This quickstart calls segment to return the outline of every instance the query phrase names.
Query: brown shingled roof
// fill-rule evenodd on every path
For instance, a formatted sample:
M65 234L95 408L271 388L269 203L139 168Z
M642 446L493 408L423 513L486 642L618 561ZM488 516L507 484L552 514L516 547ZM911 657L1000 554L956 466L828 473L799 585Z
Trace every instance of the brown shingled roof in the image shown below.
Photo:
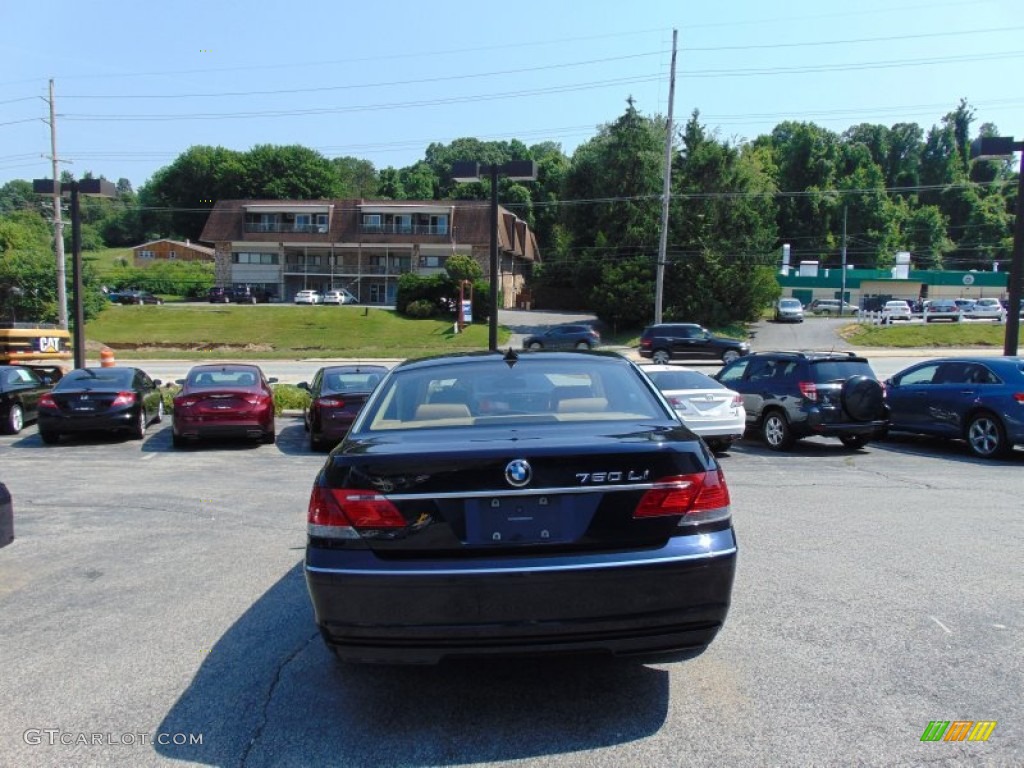
M316 204L334 206L329 232L316 238L316 242L355 242L360 240L358 212L360 205L433 206L452 207L451 233L455 243L471 243L480 247L490 242L490 204L486 201L446 200L262 200L218 200L208 218L199 239L204 242L213 243L224 241L259 240L260 236L244 235L244 206L278 204L283 206ZM537 260L538 254L535 237L522 221L506 209L499 207L499 249L532 261ZM267 234L264 239L274 240L281 236Z

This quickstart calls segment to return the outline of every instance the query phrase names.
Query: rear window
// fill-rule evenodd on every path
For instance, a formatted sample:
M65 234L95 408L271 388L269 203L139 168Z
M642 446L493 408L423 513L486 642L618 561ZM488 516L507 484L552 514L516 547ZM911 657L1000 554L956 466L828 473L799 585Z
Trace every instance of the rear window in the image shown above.
M824 360L811 363L812 378L817 382L841 381L855 375L862 375L877 378L867 361Z
M357 425L356 430L372 432L422 428L514 425L527 422L546 423L601 420L637 420L672 418L633 369L622 366L593 365L590 361L546 361L542 364L518 365L511 370L500 360L395 372L373 398Z
M74 370L63 377L57 388L64 389L79 386L83 384L90 384L100 386L115 386L128 388L132 385L134 371L130 369L123 369L109 368L111 369L91 370L93 369Z
M673 371L671 372L649 372L648 376L657 387L662 390L709 389L725 389L725 387L717 381L701 373L692 371Z
M379 372L355 372L335 374L328 373L324 377L323 390L334 392L367 392L372 391L382 378L383 374Z
M226 370L216 370L194 371L190 373L187 382L189 387L207 388L227 386L244 387L256 386L260 378L254 371L248 370L228 369Z

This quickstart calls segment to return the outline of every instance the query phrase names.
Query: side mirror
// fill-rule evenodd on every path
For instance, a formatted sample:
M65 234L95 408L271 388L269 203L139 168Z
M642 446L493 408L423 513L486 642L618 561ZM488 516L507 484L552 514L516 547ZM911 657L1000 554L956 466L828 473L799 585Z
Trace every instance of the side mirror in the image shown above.
M158 379L153 379L153 383L154 387L158 388L163 384L162 380Z
M297 387L306 391L309 392L311 388L308 382L302 381L304 382L301 382L296 385Z
M271 384L278 383L278 378L276 377L269 377L267 382Z
M185 379L176 379L174 383L175 383L180 386L184 386L185 382Z

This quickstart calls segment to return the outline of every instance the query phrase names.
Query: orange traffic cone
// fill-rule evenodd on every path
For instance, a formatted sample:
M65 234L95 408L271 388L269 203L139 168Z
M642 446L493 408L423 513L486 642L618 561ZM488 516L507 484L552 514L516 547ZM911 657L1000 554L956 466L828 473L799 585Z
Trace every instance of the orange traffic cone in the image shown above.
M100 352L100 361L101 367L115 367L116 362L113 350L108 347L103 347Z

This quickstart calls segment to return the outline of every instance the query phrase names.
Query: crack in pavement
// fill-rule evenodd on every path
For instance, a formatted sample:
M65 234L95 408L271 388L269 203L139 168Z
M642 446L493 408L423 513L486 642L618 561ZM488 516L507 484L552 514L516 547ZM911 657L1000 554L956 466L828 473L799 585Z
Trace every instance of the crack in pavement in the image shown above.
M248 744L240 757L239 764L240 768L245 768L253 748L261 738L267 723L269 706L274 697L277 688L280 682L285 667L289 664L301 653L309 647L312 642L316 640L319 635L318 631L311 634L309 638L279 663L267 692L260 715L260 719Z

